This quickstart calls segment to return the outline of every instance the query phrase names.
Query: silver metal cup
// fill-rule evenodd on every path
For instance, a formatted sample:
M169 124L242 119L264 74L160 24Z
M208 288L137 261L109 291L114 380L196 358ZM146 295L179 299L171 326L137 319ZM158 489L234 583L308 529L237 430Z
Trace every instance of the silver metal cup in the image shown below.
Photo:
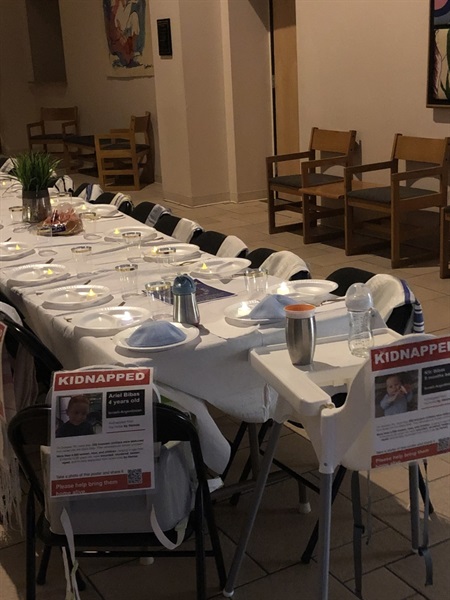
M309 304L300 304L296 305L290 305L285 307L286 319L286 339L287 347L291 361L295 365L307 365L311 364L313 360L316 342L316 324L314 311L315 307Z

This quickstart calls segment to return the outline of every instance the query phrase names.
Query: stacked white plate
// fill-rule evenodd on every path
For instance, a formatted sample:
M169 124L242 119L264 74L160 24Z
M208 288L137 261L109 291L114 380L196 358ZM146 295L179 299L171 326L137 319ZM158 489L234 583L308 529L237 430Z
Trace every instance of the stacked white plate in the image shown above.
M8 284L14 286L14 285L35 286L44 284L61 279L68 277L68 271L66 265L56 264L38 263L36 264L23 265L11 270L8 275Z
M71 323L75 326L75 330L85 335L99 336L110 336L115 334L122 330L137 326L145 321L150 315L149 310L141 307L124 306L93 309L76 315L72 319Z
M287 295L301 302L306 302L317 305L326 300L330 299L330 294L339 286L336 282L325 280L311 279L309 280L304 280L283 282L270 287L268 292L272 294L278 294Z
M192 276L202 279L221 279L233 276L247 268L251 263L251 261L243 258L217 258L206 259L190 266L189 271Z
M201 254L198 246L191 244L178 243L174 244L168 243L154 245L144 254L143 259L148 262L171 263L183 262L199 258Z
M119 227L112 229L105 234L105 241L123 242L123 234L136 232L141 234L141 241L148 241L153 239L157 236L158 232L153 228L146 226L126 226L122 227Z
M4 260L7 261L19 259L34 253L34 249L28 244L20 242L11 241L7 242L0 243L0 260Z
M43 307L51 309L76 310L81 310L103 304L111 300L113 297L108 287L99 285L74 285L54 289L43 293Z

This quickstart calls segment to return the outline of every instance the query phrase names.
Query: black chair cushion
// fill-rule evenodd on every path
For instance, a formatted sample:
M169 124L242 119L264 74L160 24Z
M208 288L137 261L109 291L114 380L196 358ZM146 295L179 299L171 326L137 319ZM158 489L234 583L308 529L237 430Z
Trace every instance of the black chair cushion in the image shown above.
M125 140L121 142L110 144L102 144L101 149L104 150L130 150L130 143ZM150 146L145 144L136 144L136 151L137 153L148 151L150 148Z
M219 249L227 236L219 232L213 231L207 231L202 233L196 237L196 243L202 251L207 252L211 254L216 255Z
M269 178L269 184L276 184L294 188L302 188L302 176L298 174L296 175L290 175L280 176ZM311 173L309 176L309 180L308 185L311 186L319 185L336 182L338 181L342 181L342 177L331 175L316 173Z
M259 268L264 261L272 254L277 251L269 248L259 248L249 252L246 257L247 259L251 261L250 268Z
M62 133L45 133L47 134L40 135L36 135L30 136L30 139L35 141L48 139L61 140L63 136L62 137Z
M154 207L156 203L145 201L142 202L134 208L131 216L135 219L143 223L145 223L149 214Z
M180 217L176 217L172 215L162 215L158 220L154 227L158 231L166 235L172 235L173 231L180 220Z
M363 190L349 192L347 195L348 198L354 198L381 204L391 204L391 186L387 187L371 188ZM425 189L410 187L400 186L399 191L400 199L405 199L436 194L434 191Z
M64 141L69 142L75 144L79 144L84 146L88 146L94 148L95 148L95 136L93 135L86 135L82 136L76 135L68 135L64 136Z

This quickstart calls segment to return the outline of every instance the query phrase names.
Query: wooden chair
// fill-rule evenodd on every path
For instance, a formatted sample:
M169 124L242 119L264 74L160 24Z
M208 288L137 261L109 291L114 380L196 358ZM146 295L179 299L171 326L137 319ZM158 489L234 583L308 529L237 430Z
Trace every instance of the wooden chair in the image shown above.
M406 256L401 256L401 247L404 242L431 233L422 224L414 225L406 222L405 216L410 213L432 207L444 207L447 203L448 166L450 145L450 138L436 139L414 137L395 134L391 159L383 162L350 167L345 170L346 195L345 200L345 246L347 255L360 254L378 248L382 237L381 246L390 242L391 261L392 269L415 262L409 251ZM353 176L384 169L390 169L390 182L388 186L358 190L351 190ZM429 177L438 178L439 182L438 191L415 187L411 185L418 180ZM355 238L361 233L370 235L378 239L364 245L358 244ZM431 253L421 249L420 258L426 257ZM406 169L399 171L399 165L404 164Z
M78 134L78 109L76 105L72 107L58 108L41 107L40 114L40 121L27 124L28 143L30 151L35 150L42 150L48 153L48 146L58 147L57 151L53 153L63 155L64 151L64 135L71 134Z
M450 206L441 208L440 219L440 278L446 278L450 277Z
M95 145L97 160L97 165L100 184L104 189L110 191L140 190L142 187L140 174L142 170L142 182L149 183L153 182L152 171L152 158L150 129L151 125L150 113L146 112L144 117L131 116L130 129L113 129L108 133L95 136Z
M316 229L319 220L344 214L343 204L338 207L329 207L317 204L317 197L333 198L333 203L344 196L344 181L342 168L350 164L355 147L356 131L337 131L320 129L316 127L312 129L309 150L290 154L266 157L268 197L269 234L285 231L303 231L304 244L336 237L336 231L329 231L314 235L312 229ZM282 211L292 211L302 213L303 217L302 222L276 225L276 213ZM285 163L294 162L300 165L300 173L289 174L293 170ZM326 174L325 169L340 166L341 174ZM318 187L305 193L305 188L311 188L312 185ZM339 189L328 186L339 184Z

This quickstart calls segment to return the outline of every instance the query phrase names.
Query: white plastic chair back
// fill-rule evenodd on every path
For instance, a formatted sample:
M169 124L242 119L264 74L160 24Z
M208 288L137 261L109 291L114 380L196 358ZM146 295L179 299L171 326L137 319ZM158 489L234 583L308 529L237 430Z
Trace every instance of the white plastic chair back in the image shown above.
M335 409L324 409L321 415L320 434L323 439L333 440L332 444L328 444L328 455L320 457L321 462L327 462L329 468L333 468L340 464L353 471L363 471L371 469L371 459L374 454L374 437L372 431L374 417L372 390L372 374L370 360L367 360L358 372L351 384L346 401L342 407ZM431 339L435 336L421 334L414 334L405 336L390 345L394 346Z

